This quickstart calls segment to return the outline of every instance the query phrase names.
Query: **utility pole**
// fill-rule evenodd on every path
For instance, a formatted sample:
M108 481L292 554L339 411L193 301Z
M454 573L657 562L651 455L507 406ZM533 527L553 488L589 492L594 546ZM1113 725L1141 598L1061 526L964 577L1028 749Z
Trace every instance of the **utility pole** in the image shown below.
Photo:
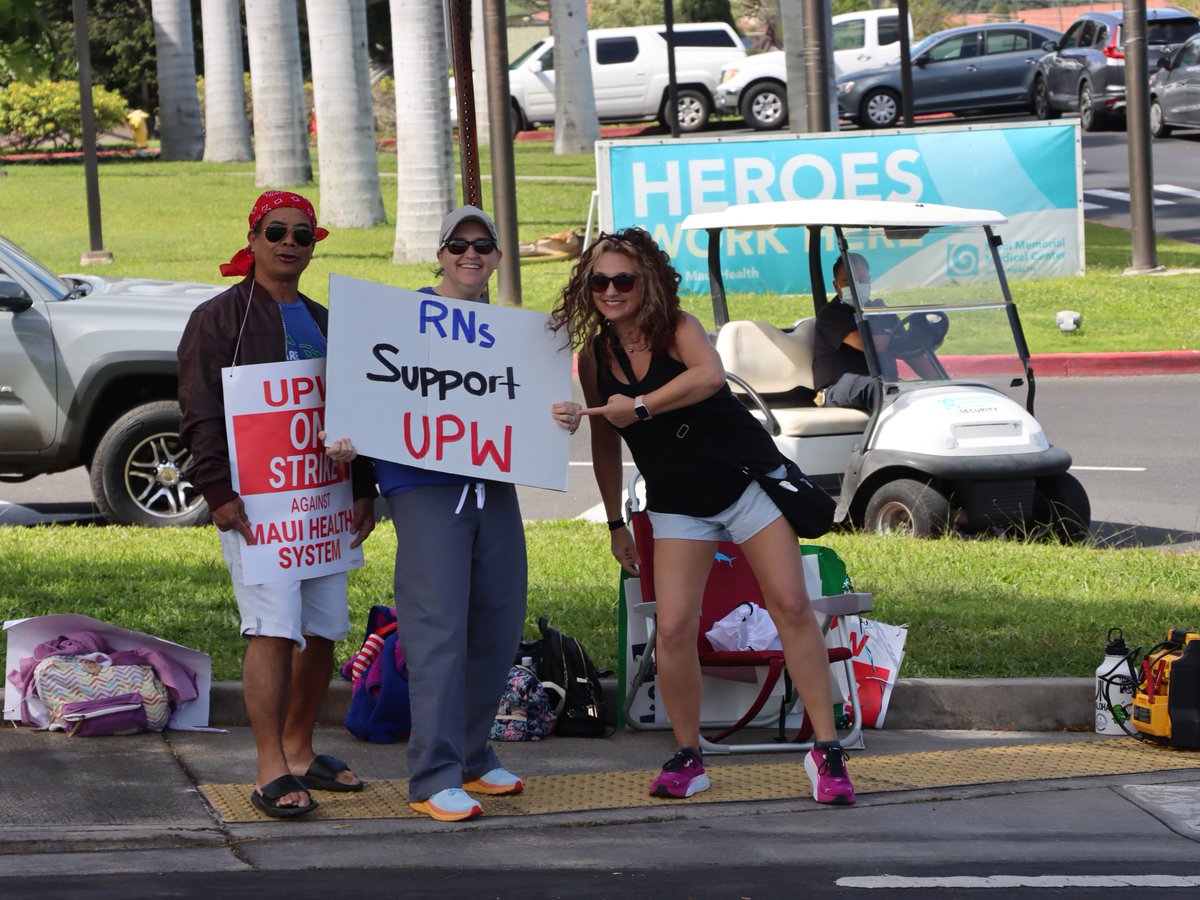
M807 129L809 133L827 132L831 129L830 76L829 55L826 51L825 30L830 18L828 0L806 0L803 4L803 50L805 61L806 85L806 113Z
M112 263L114 254L103 249L95 117L93 104L86 0L73 0L73 13L79 73L79 80L84 153L84 162L90 241L90 250L81 255L81 265Z
M676 60L675 53L674 20L673 0L663 0L665 31L668 55L668 79L667 122L672 138L680 138Z
M499 290L501 303L521 307L522 298L517 216L517 204L507 41L505 0L484 0L484 32L487 75L494 217L499 231L502 255L499 267Z
M1162 270L1156 260L1156 233L1153 204L1153 185L1151 139L1149 128L1149 96L1146 0L1123 0L1123 34L1125 49L1126 115L1128 146L1132 263L1126 273L1148 273Z
M903 120L905 127L912 127L914 123L912 92L911 49L911 37L908 24L910 15L908 0L897 0L897 5L899 21L900 61L901 87L901 99Z

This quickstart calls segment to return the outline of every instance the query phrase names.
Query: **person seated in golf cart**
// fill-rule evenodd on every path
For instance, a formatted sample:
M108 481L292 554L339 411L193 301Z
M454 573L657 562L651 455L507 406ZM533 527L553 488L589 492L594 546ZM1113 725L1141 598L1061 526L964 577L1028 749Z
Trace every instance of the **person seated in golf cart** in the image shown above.
M851 275L854 280L863 306L882 305L881 301L870 301L870 270L868 261L859 253L848 253L851 272L847 272L844 258L839 255L832 268L833 299L820 310L816 318L813 360L814 383L817 387L816 406L847 407L870 411L876 407L880 383L870 375L862 340L856 321L851 290ZM875 316L872 321L872 333L879 362L885 369L885 377L896 378L894 355L887 352L895 329L901 323L893 316ZM937 377L933 366L925 359L906 356L906 362L921 378Z

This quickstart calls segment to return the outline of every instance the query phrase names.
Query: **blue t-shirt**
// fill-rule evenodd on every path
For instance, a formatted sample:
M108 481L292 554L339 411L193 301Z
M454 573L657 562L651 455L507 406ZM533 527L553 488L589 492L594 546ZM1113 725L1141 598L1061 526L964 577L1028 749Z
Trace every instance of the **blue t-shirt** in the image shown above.
M312 315L301 300L290 303L278 302L284 326L286 349L286 357L287 361L325 358L327 349L327 343Z
M375 459L375 471L380 493L384 496L402 493L419 487L431 485L459 485L471 483L480 480L464 475L435 471L385 460ZM422 287L419 292L436 295L436 291L431 287Z

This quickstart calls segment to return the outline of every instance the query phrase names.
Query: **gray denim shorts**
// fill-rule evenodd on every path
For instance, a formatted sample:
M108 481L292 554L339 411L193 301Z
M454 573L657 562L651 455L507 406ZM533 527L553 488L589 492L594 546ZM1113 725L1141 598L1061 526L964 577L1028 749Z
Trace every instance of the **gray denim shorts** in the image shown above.
M757 483L752 481L736 502L713 516L701 517L647 511L653 527L654 539L711 540L717 541L726 540L738 544L743 544L782 515L774 503L762 490ZM781 465L773 474L780 477L786 470Z

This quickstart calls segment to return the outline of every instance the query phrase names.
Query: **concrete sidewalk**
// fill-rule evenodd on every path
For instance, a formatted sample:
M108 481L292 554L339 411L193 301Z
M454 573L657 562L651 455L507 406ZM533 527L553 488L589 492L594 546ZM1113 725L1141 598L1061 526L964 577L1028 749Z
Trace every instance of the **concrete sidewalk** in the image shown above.
M1194 866L1200 834L1200 756L1062 728L1091 722L1091 683L1087 680L901 681L885 729L865 733L866 750L850 758L860 802L852 809L822 807L812 801L799 754L779 753L705 757L714 789L682 802L647 797L649 781L674 749L670 732L620 732L607 739L563 739L496 745L506 765L527 779L522 798L484 798L485 816L462 824L439 823L410 813L404 805L405 746L362 744L337 725L320 728L317 749L348 759L369 785L362 794L315 794L322 807L305 820L281 821L239 812L252 786L254 746L250 729L235 724L225 733L179 732L86 740L11 726L0 731L0 861L0 894L22 877L59 873L238 873L316 869L355 871L378 868L443 869L486 880L489 872L530 868L533 847L545 871L617 871L666 861L691 870L729 862L812 865L828 860L830 832L874 866L910 864L936 853L961 862L1009 854L1012 859L1049 861L1062 854L1093 855L1095 823L1122 820L1122 855L1135 858L1140 848ZM238 720L240 684L226 682L213 688L213 722ZM345 690L332 691L324 714L338 716Z

